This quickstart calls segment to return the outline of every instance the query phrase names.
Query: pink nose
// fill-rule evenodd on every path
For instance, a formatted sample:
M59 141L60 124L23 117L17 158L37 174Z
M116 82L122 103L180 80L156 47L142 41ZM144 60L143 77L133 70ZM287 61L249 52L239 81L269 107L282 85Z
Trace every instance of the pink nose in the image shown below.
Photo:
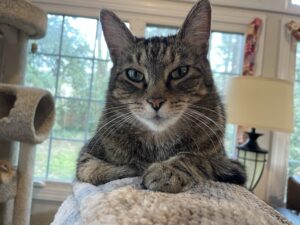
M165 99L161 98L149 98L151 99L147 99L147 102L151 105L154 110L158 111L162 105L165 101Z

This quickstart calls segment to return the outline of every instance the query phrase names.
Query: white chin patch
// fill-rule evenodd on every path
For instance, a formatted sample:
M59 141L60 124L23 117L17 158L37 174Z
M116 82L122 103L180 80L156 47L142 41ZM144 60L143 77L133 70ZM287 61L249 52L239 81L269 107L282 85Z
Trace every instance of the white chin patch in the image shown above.
M147 119L139 117L136 117L151 130L156 132L160 132L164 131L176 122L178 118L166 119L158 119L160 120L154 119Z

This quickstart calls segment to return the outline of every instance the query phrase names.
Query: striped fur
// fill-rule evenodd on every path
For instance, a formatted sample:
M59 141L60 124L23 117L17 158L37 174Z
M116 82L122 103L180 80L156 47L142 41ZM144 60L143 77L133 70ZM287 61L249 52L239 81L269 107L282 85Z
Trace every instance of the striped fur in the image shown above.
M147 189L166 192L180 192L194 183L198 183L205 179L209 179L240 184L245 184L245 173L240 164L227 158L225 154L223 141L226 121L223 106L214 84L209 62L207 56L210 31L210 20L211 10L208 0L201 0L194 6L177 35L166 37L155 37L148 39L134 37L131 33L115 14L107 10L101 11L101 22L113 63L105 108L94 136L83 148L78 159L77 168L77 179L97 185L120 178L140 175L143 176L143 184ZM134 69L143 75L143 80L139 83L128 78L128 69ZM179 79L172 79L172 73L182 67L188 68L186 75ZM148 99L162 99L165 100L157 112L151 105Z

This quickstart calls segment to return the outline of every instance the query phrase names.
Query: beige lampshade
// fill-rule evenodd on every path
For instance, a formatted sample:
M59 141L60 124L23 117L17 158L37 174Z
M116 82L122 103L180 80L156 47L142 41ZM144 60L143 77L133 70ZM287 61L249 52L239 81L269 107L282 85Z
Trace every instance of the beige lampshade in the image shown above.
M293 86L292 82L278 79L245 76L243 77L235 77L230 80L227 87L226 98L225 100L228 122L239 125L256 128L288 132L293 132L294 127L293 104Z

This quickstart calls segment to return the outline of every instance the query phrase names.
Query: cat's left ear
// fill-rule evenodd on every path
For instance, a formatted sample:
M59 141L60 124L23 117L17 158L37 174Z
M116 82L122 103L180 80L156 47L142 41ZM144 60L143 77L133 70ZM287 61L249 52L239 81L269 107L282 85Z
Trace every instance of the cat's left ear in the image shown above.
M125 51L131 48L135 41L135 38L130 31L126 26L112 11L106 10L101 10L100 20L101 22L104 35L107 44L110 52L110 56L111 56L113 62L116 62L117 58Z
M209 40L211 29L211 8L209 0L201 0L196 3L187 16L177 36L178 39L185 44L196 48L201 50L201 52L206 51L207 54Z

